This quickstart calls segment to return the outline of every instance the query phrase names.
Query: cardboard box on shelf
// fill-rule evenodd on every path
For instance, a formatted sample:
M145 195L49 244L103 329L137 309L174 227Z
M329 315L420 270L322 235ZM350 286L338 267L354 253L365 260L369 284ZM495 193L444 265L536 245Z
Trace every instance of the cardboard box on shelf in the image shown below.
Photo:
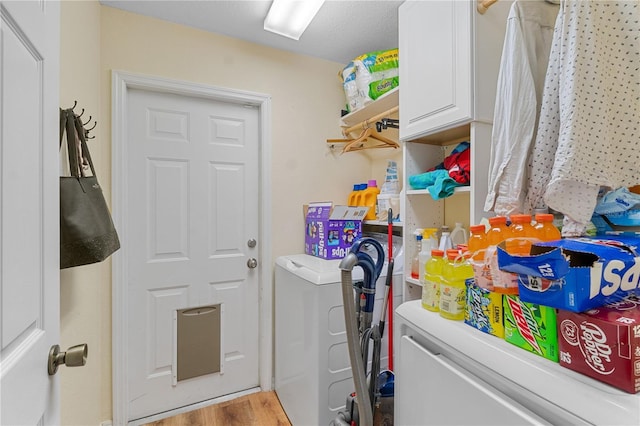
M512 255L506 252L503 245L498 247L498 263L501 270L518 274L518 286L520 298L524 301L576 312L580 312L619 301L638 288L640 280L640 258L637 251L640 246L640 238L624 236L605 236L601 237L569 238L556 241L536 243L532 246L530 256Z
M562 310L558 310L558 334L560 357L560 365L586 375L630 393L640 392L640 298L632 295L619 302L582 313L578 313Z
M317 202L306 205L305 218L305 253L311 255L325 259L339 259L345 257L354 241L362 236L362 221L369 208L363 207L333 206L332 202Z

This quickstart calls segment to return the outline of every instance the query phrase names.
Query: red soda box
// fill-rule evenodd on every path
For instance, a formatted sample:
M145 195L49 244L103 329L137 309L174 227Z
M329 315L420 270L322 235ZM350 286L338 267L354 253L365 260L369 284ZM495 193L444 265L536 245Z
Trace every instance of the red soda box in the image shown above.
M629 393L636 393L640 391L640 299L636 296L630 296L617 303L607 305L581 313L559 310L558 315L558 332L559 336L560 364L565 367L596 379Z

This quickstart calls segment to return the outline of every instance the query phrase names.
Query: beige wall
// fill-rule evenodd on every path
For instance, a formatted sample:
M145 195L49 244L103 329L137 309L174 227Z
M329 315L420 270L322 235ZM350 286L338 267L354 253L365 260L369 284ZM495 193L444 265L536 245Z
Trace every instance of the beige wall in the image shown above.
M101 6L95 1L66 1L62 3L61 107L71 106L74 100L98 121L90 147L99 178L108 200L111 194L111 70L119 70L272 95L272 229L273 243L271 248L273 259L281 255L303 252L303 226L301 205L310 201L327 200L344 203L353 183L373 178L383 180L387 157L391 155L401 162L400 150L389 154L378 152L372 157L357 153L342 154L328 149L325 138L341 137L338 126L339 114L344 98L337 75L341 64L285 52ZM81 342L89 343L89 356L86 368L62 370L62 423L66 425L94 425L111 418L111 262L107 262L61 271L61 340L63 348Z
M103 420L111 418L111 265L109 260L102 263L62 270L60 275L61 301L61 347L65 348L80 343L87 343L89 347L87 365L82 368L64 368L60 370L62 394L61 399L61 409L62 425L97 425ZM77 112L85 108L84 118L91 116L99 122L92 133L97 138L88 142L98 177L108 196L110 185L110 144L102 135L111 125L101 110L100 93L100 17L101 7L97 1L62 1L61 9L60 106L64 108L72 107L74 100L78 101Z

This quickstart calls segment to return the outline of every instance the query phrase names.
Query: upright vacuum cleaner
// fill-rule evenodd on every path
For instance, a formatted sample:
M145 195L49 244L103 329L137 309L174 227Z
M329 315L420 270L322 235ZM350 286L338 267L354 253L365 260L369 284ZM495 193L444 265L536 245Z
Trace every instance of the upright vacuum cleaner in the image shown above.
M355 388L355 392L348 396L345 411L338 413L337 417L331 422L331 426L368 426L393 424L393 374L389 371L380 372L380 353L393 269L393 259L390 258L387 269L387 278L379 323L374 323L373 314L377 281L383 268L385 259L383 247L373 238L361 238L354 243L349 254L340 262L342 288L348 348ZM360 266L364 273L364 281L352 282L352 271L355 266ZM377 255L375 261L362 249L373 248ZM370 343L373 344L371 359L371 368L368 372Z

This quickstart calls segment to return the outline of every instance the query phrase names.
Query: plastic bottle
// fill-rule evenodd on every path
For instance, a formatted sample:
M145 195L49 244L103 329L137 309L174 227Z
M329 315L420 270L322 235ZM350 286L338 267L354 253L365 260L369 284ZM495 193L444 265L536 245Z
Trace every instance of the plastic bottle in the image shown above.
M440 289L439 312L442 317L453 320L463 320L465 311L466 299L466 288L465 284L466 280L474 276L472 267L465 257L461 256L457 250L447 250L447 260L442 269L442 281Z
M507 252L511 254L522 255L529 255L532 243L532 239L537 239L536 236L537 232L531 224L531 215L525 214L514 214L510 216L512 223L509 228L511 239L508 240L505 247Z
M356 192L355 199L356 206L364 206L363 193L364 189L366 189L367 185L368 184L359 184L358 183Z
M347 204L352 207L357 205L357 199L359 188L359 184L355 184L354 183L352 192L349 195Z
M489 244L486 233L486 229L484 225L471 225L470 228L470 236L467 244L468 250L473 256L476 252L486 249Z
M450 234L450 230L449 226L445 225L442 225L439 231L437 236L439 241L442 239L442 234L445 232L449 232ZM445 261L446 259L446 251L445 253Z
M506 223L506 217L502 216L497 216L489 218L489 223L491 227L487 233L487 241L489 246L495 246L499 244L506 239L510 237L510 231Z
M497 255L496 246L511 236L510 230L507 226L507 218L504 216L497 216L489 218L490 229L486 232L488 245L486 250L484 263L489 265L489 271L483 270L480 272L486 274L487 281L482 281L478 280L478 285L486 284L488 288L496 292L512 294L513 292L517 292L517 282L514 282L509 274L499 270Z
M436 312L439 311L439 302L440 288L442 281L442 269L445 262L444 257L444 251L437 249L433 249L431 252L431 256L425 266L425 277L422 289L422 307L428 310Z
M364 219L367 220L376 220L376 209L377 197L381 190L377 186L377 180L369 180L367 187L362 194L362 205L370 208L366 215Z
M431 256L431 250L437 248L437 240L431 237L434 236L438 229L432 228L427 228L422 231L421 250L419 256L419 279L422 284L424 281L425 265Z
M446 231L443 231L440 240L439 246L438 248L446 253L446 251L452 249L453 247L452 241L451 239L450 232Z
M398 195L400 192L397 169L397 165L396 161L388 160L385 181L381 188L380 194L393 194Z
M561 235L560 231L556 227L553 222L554 218L553 214L535 214L536 225L534 227L536 231L536 237L542 241L550 241L557 240L561 239Z
M469 261L472 266L474 273L474 277L478 286L489 290L494 289L490 270L489 261L486 257L487 256L488 242L485 225L480 224L470 226L470 234L468 245L468 251L470 255Z
M450 235L453 247L455 248L459 245L463 245L467 244L468 240L468 235L467 231L460 222L456 222L453 230Z
M394 160L389 160L387 165L385 181L381 187L380 192L377 196L376 207L376 216L378 221L388 222L388 211L390 207L392 210L392 221L398 221L400 216L399 206L400 202L400 188L398 180L397 168L397 164Z
M421 228L417 228L414 232L415 239L415 243L414 254L411 261L411 278L419 280L419 254L421 250L422 232L423 231Z

